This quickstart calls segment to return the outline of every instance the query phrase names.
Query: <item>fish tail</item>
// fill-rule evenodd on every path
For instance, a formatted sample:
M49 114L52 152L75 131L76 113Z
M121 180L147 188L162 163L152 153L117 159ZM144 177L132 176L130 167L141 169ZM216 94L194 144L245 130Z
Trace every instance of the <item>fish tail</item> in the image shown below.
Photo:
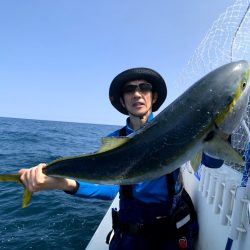
M31 199L33 192L31 192L26 188L24 188L24 191L22 201L22 208L28 207L27 206L29 203Z
M21 183L19 178L20 176L20 174L16 174L18 173L14 174L0 174L0 181L3 182L17 182Z
M16 173L17 174L0 174L0 182L17 182L21 184L23 183L20 180L20 174ZM29 189L25 188L24 187L24 191L22 201L22 208L25 208L27 206L31 199L33 193L27 190Z

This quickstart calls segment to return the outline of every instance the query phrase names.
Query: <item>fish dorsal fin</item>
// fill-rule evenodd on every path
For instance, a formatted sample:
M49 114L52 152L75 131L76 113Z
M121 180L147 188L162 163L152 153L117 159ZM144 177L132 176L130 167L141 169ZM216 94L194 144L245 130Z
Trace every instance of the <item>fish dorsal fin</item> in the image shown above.
M118 147L126 143L130 140L132 139L124 136L120 136L122 137L104 137L101 139L102 143L102 144L99 150L98 149L98 153L100 153L108 151Z
M197 171L201 163L202 157L202 152L197 153L190 161L190 164L195 172Z

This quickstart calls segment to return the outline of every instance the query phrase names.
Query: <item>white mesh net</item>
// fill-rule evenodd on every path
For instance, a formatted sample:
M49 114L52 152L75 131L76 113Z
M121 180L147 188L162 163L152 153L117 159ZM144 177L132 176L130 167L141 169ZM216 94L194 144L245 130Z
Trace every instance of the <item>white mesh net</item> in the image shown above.
M212 70L226 63L243 59L250 62L250 0L236 0L233 5L232 5L226 9L213 24L207 33L182 71L175 85L179 87L181 92L188 88L192 84L208 73ZM250 108L248 104L247 112L244 119L247 126L241 124L233 134L232 137L232 141L233 147L243 154L246 142L249 140L248 135L248 129L250 125L250 121L249 117L250 113Z

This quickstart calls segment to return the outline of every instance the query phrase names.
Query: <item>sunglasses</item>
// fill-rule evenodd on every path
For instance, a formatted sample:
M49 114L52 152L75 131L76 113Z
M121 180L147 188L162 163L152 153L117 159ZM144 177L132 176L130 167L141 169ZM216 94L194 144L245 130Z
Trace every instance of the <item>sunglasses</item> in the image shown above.
M124 86L122 90L123 93L127 93L127 94L131 93L135 93L133 92L138 91L144 93L151 91L152 91L152 85L149 83L139 83L138 85L134 85L130 84Z

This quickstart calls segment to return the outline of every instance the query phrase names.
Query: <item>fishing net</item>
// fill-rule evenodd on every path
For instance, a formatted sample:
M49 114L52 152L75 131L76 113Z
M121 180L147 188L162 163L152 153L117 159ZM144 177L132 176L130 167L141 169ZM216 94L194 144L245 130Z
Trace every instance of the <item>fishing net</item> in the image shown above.
M181 72L180 77L177 78L177 82L175 86L179 86L181 93L193 83L200 79L200 78L214 69L222 65L230 62L244 59L250 62L250 0L236 0L233 5L229 6L212 25L188 62ZM243 155L245 151L245 146L249 139L248 136L249 132L250 120L249 116L250 114L250 106L249 104L244 118L245 124L240 124L239 126L232 135L232 146L236 149ZM228 163L234 167L240 170L240 166L239 166Z

